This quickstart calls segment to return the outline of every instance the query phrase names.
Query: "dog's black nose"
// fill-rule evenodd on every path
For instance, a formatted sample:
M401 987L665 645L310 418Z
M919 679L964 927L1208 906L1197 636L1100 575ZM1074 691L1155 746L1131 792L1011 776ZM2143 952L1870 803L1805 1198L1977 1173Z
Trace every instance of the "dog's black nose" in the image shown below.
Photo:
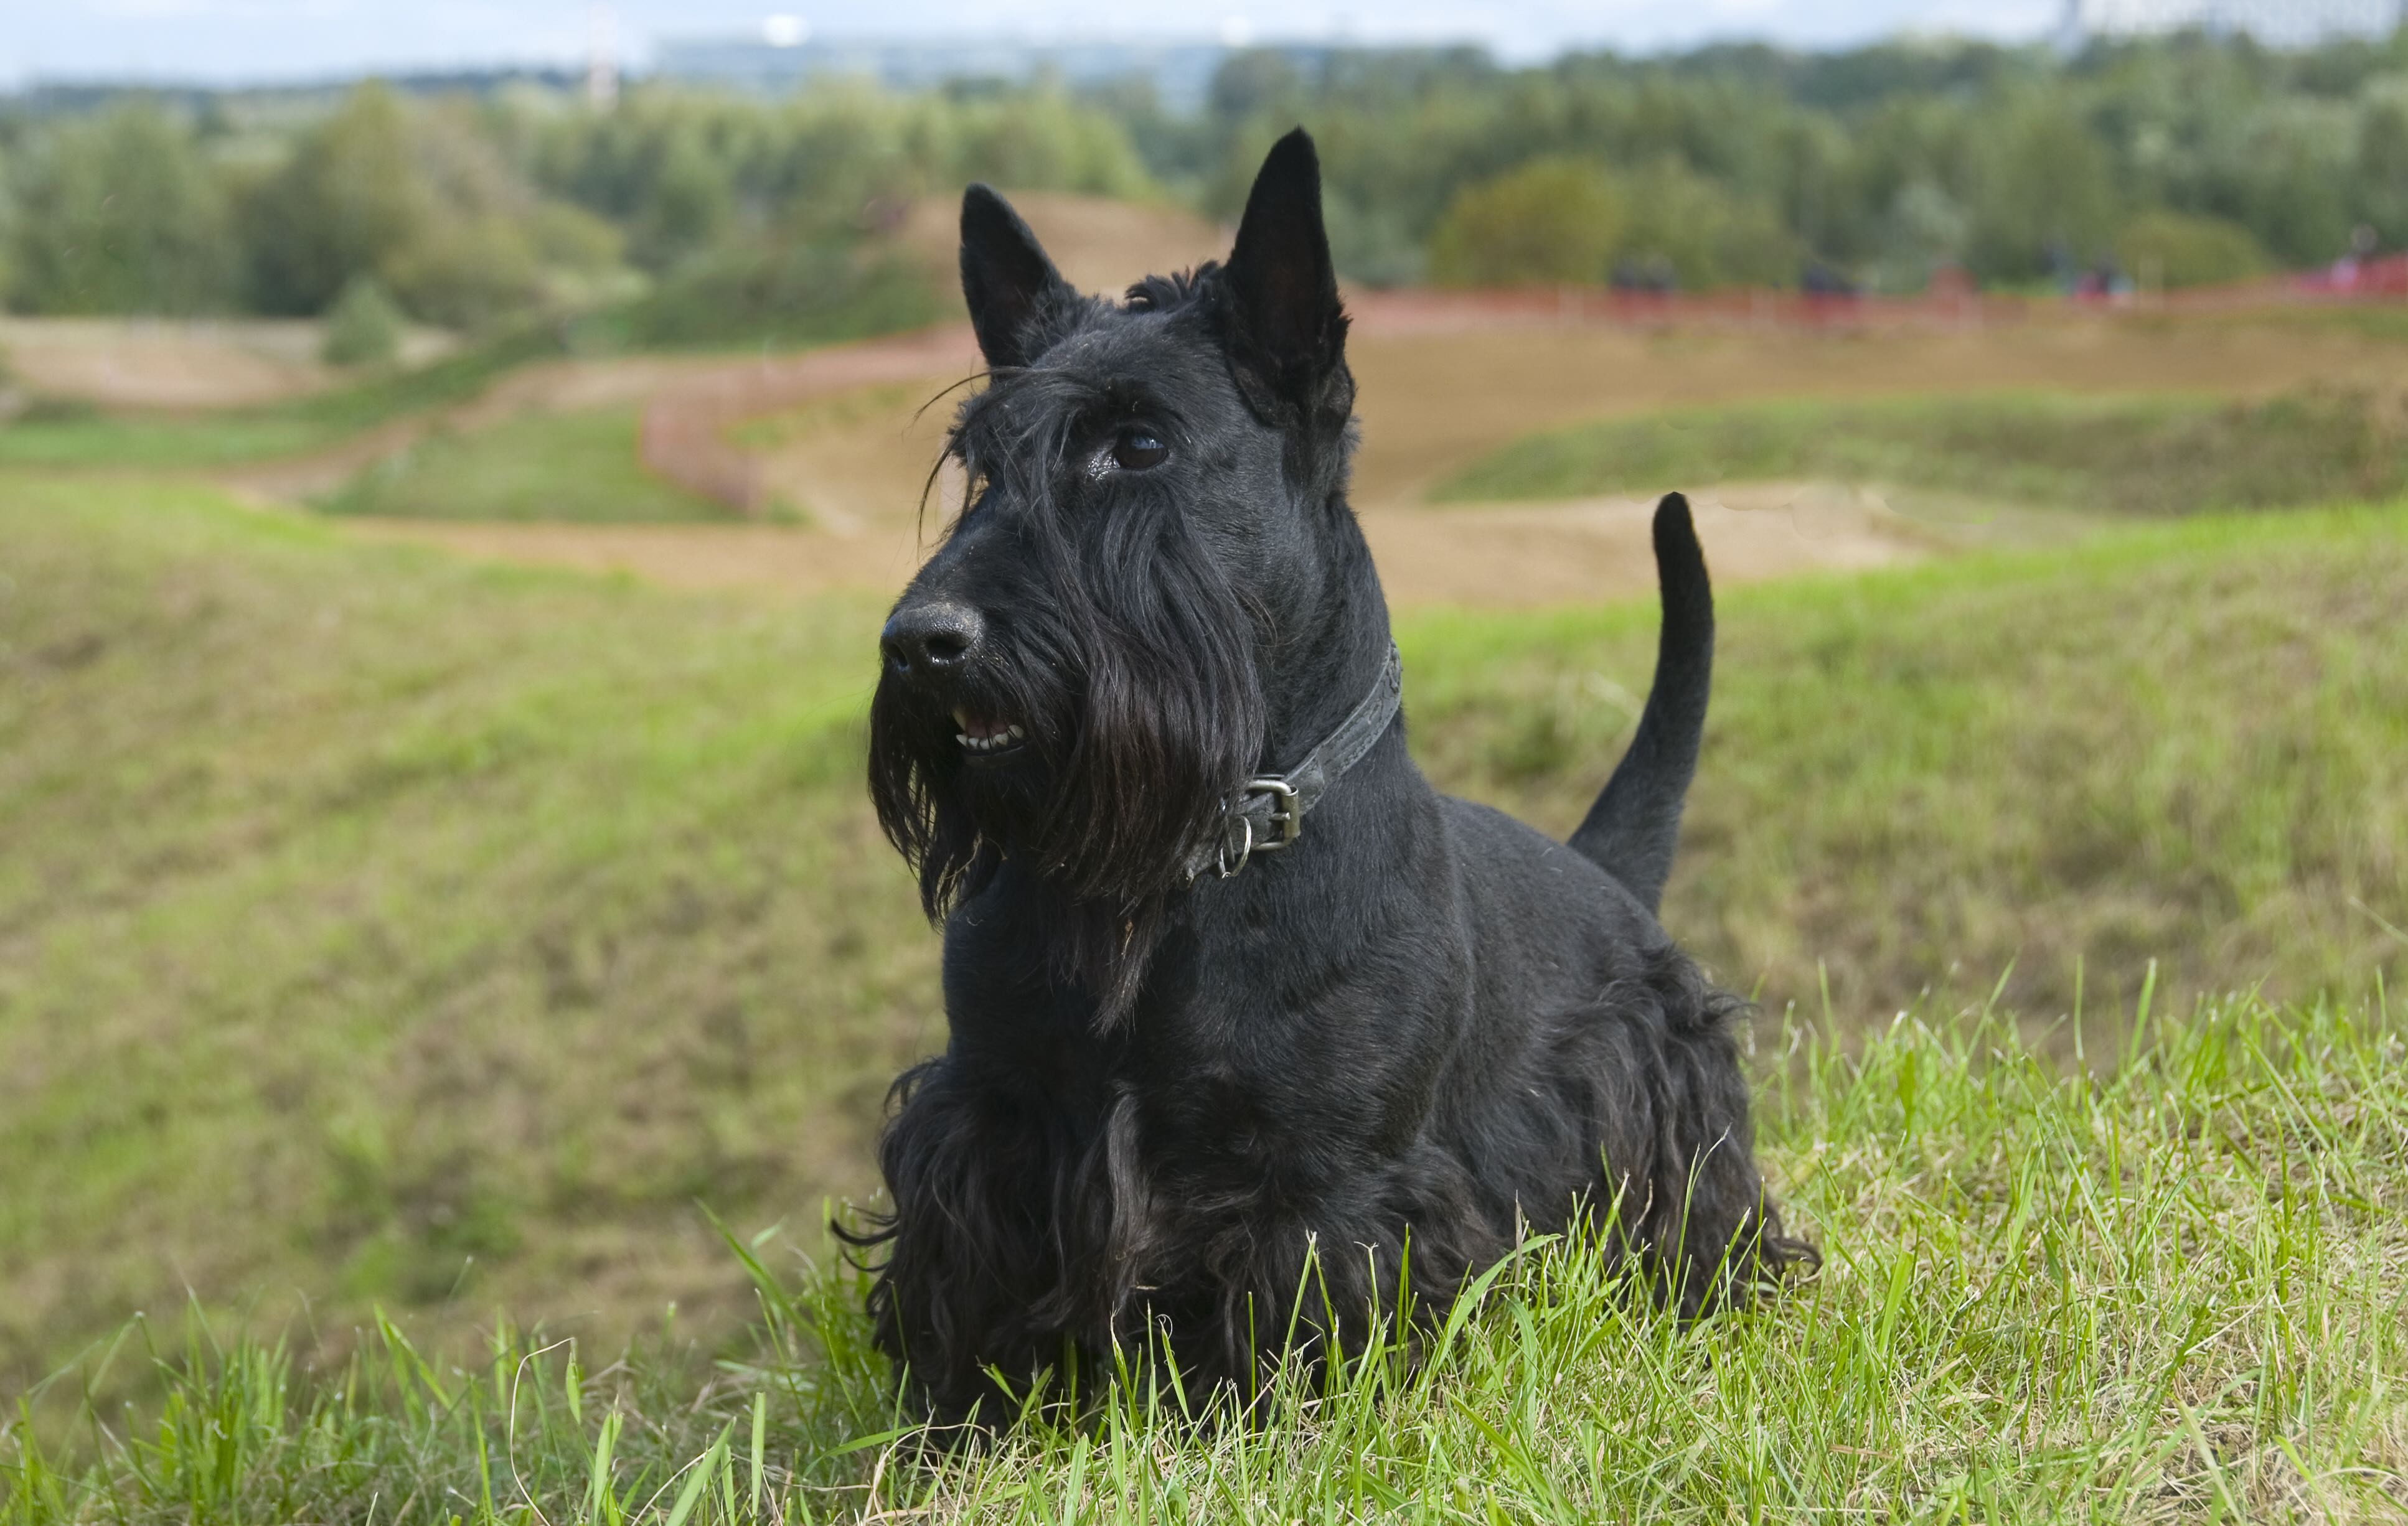
M899 674L933 677L959 670L976 649L983 632L983 620L974 608L948 602L934 601L910 605L893 613L882 633L882 649L888 663Z

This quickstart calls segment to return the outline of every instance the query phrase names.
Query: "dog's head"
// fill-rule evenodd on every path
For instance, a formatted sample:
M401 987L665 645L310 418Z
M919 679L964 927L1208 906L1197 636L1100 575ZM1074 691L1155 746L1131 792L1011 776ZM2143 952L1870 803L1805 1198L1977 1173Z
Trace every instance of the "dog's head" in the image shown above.
M968 191L962 215L961 279L987 370L987 385L963 406L948 444L969 483L960 516L896 606L882 636L883 671L872 708L870 785L884 830L919 870L925 907L936 918L1010 859L1081 911L1066 958L1110 1017L1131 997L1148 930L1229 795L1263 763L1270 681L1283 655L1306 640L1331 582L1332 516L1340 517L1353 393L1311 139L1297 130L1273 148L1254 186L1229 261L1177 278L1147 278L1118 305L1072 291L1008 203L982 185Z

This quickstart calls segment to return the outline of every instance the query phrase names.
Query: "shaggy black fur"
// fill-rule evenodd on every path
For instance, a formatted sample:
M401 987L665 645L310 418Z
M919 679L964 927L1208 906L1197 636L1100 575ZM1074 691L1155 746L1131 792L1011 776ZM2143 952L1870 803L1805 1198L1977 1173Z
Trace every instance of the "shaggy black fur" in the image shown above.
M1271 150L1226 264L1140 283L1120 306L1072 292L1002 198L973 186L963 206L962 279L991 379L962 409L950 444L972 483L961 518L895 608L872 717L870 787L881 819L944 925L948 1048L899 1079L881 1152L893 1214L864 1240L885 1252L870 1299L878 1334L917 1400L942 1420L1009 1409L989 1368L1011 1384L1168 1352L1189 1388L1248 1394L1287 1345L1345 1348L1405 1304L1431 1318L1520 1234L1594 1216L1684 1312L1739 1297L1813 1252L1782 1235L1751 1159L1747 1093L1729 1030L1742 1003L1710 987L1654 918L1702 725L1712 643L1711 598L1684 503L1668 497L1656 524L1666 614L1657 680L1630 752L1568 849L1490 809L1437 794L1409 758L1401 717L1321 802L1294 847L1189 884L1180 869L1245 779L1297 762L1374 686L1391 643L1383 591L1344 493L1354 394L1311 141L1298 131Z

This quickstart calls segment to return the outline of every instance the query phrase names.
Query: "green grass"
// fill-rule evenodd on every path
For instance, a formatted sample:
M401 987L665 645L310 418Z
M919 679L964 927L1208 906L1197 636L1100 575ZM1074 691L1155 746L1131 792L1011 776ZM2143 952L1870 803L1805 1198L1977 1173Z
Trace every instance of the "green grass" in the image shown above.
M621 581L475 568L432 554L351 545L322 522L243 510L209 492L110 480L17 478L0 490L0 1145L10 1182L0 1200L0 1373L22 1376L66 1337L194 1286L219 1302L259 1288L282 1307L296 1290L342 1306L484 1300L597 1310L612 1321L672 1297L707 1319L737 1297L692 1203L796 1207L855 1187L884 1083L932 1039L933 954L906 879L859 804L857 718L867 690L873 601L786 607L677 599Z
M1452 500L1559 498L1615 492L1653 492L1725 481L1800 478L1918 487L2079 508L2156 515L2300 505L2393 495L2408 489L2408 408L2399 397L2345 390L2308 390L2248 403L2182 397L2080 398L2057 394L1976 395L1863 402L1800 401L1664 412L1572 426L1529 436L1482 458L1441 484L1434 496Z
M729 442L751 450L769 450L812 439L826 433L854 427L868 420L890 416L899 408L925 401L925 384L903 383L853 388L820 396L766 414L748 418L730 425L724 435Z
M732 518L729 509L651 474L638 458L638 415L632 407L565 412L525 411L472 431L437 430L365 470L318 506L332 514L485 521L569 521L592 522L687 521Z
M1759 1310L1684 1329L1632 1298L1589 1245L1537 1242L1477 1285L1416 1353L1397 1344L1347 1369L1285 1375L1258 1426L1195 1427L1177 1391L1134 1381L1089 1397L1077 1419L1039 1410L986 1449L931 1454L890 1406L849 1274L758 1270L760 1324L711 1361L666 1333L627 1352L502 1328L478 1361L431 1362L380 1319L348 1365L310 1374L285 1348L247 1338L156 1354L137 1328L113 1352L165 1391L142 1417L76 1400L75 1380L108 1382L97 1356L43 1395L0 1442L0 1524L389 1519L394 1522L758 1522L863 1519L986 1522L1791 1520L2399 1520L2408 1502L2408 1044L2393 1015L2230 1001L2175 1023L2131 1023L2129 1046L2057 1068L1993 1022L1899 1020L1847 1058L1803 1037L1764 1127L1763 1153L1796 1220L1825 1248L1824 1274Z
M431 553L350 541L325 521L250 511L207 491L112 478L0 476L0 1386L25 1381L134 1308L248 1308L271 1326L305 1296L330 1331L382 1302L435 1350L456 1351L496 1305L611 1341L676 1299L686 1329L724 1333L748 1306L739 1277L694 1205L806 1234L823 1194L860 1192L884 1083L940 1034L933 941L863 799L858 755L881 600L705 600L615 580L468 566ZM1716 706L1666 916L1672 931L1777 1018L1790 1003L1843 1034L1942 990L1987 991L2031 1020L2130 1005L2154 958L2162 1001L2259 983L2284 1000L2360 992L2407 962L2408 894L2408 636L2390 592L2408 585L2408 518L2392 508L2198 520L2114 532L2071 549L1733 592L1725 598ZM1652 607L1542 615L1414 615L1400 625L1416 750L1439 782L1567 831L1621 749L1653 658Z
M1798 579L1723 595L1712 715L1665 921L1727 981L1770 1002L1885 1013L1909 1005L1924 986L1984 988L2010 966L2008 1004L2042 1018L2071 1009L2081 989L2128 1004L2153 958L2182 991L2344 989L2408 964L2386 924L2408 928L2408 632L2395 591L2408 587L2408 506L2272 516L2224 516L2116 531L2073 549L1963 557L1876 575ZM1409 712L1424 767L1449 786L1568 834L1627 740L1652 669L1656 611L1643 606L1523 617L1429 614L1404 624Z
M2142 310L2119 315L2112 321L2123 328L2158 334L2176 328L2253 329L2322 335L2344 335L2382 344L2408 341L2408 304L2394 300L2313 301L2281 302L2221 311L2214 310L2169 312Z

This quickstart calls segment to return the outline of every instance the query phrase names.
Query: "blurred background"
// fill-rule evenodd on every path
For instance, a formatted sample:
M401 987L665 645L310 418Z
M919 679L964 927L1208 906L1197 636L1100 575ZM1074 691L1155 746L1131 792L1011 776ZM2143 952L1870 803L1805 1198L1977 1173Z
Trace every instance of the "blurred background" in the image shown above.
M1088 290L1219 256L1262 150L1298 121L1319 138L1364 423L1354 495L1397 606L1416 749L1439 783L1568 830L1627 740L1654 655L1647 505L1673 487L1695 497L1725 612L1714 715L1666 920L1730 985L1757 997L1765 1067L1791 1020L1843 1032L1995 1007L2064 1044L2225 989L2352 999L2400 975L2408 933L2408 31L2396 0L1771 0L1181 13L901 1L879 17L695 5L122 3L11 8L0 31L0 1388L31 1381L130 1315L196 1304L333 1342L373 1305L444 1343L512 1316L609 1335L668 1319L709 1336L745 1317L744 1279L704 1210L746 1237L814 1245L830 1199L863 1196L886 1082L942 1039L933 938L863 799L862 727L880 616L951 510L922 492L971 348L950 272L961 186L997 184Z

